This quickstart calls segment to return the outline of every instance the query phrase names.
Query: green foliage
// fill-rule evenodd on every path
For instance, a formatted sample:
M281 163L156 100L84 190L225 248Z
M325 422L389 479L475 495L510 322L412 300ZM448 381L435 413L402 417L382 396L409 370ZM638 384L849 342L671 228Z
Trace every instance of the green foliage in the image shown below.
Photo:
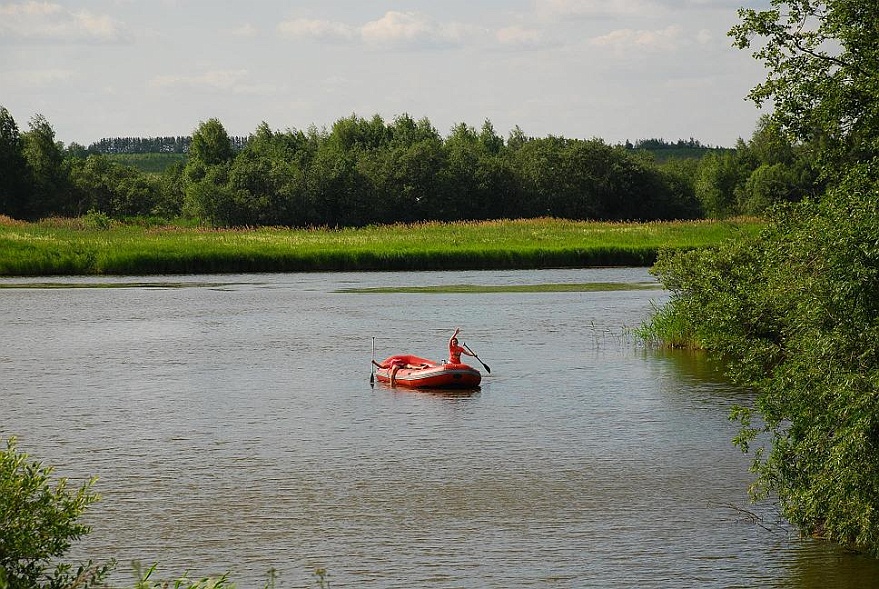
M0 106L0 211L20 219L25 214L31 197L31 185L29 173L23 151L23 145L17 124L6 108Z
M100 212L114 218L122 218L132 216L147 216L156 212L161 199L160 183L131 167L124 166L103 155L91 155L84 159L74 158L67 162L68 176L76 202L75 209L78 213L86 210Z
M76 490L68 489L66 478L59 479L52 485L51 477L52 469L37 462L29 462L27 455L17 451L15 437L6 442L6 449L0 452L0 588L5 589L61 589L77 587L92 587L100 585L112 565L98 566L90 562L77 566L59 561L75 541L80 539L89 532L89 527L77 521L87 508L99 498L91 489L95 479L89 481Z
M112 226L112 219L105 214L95 210L91 210L81 218L86 228L97 230L109 230Z
M135 153L131 154L125 153L123 154L112 154L107 156L111 161L127 167L131 167L142 172L149 174L161 174L171 167L177 164L185 165L187 158L185 154L179 153Z
M460 123L443 139L426 118L416 121L404 114L389 123L377 115L368 120L354 115L338 120L330 130L274 131L263 121L249 138L230 138L217 118L200 123L191 138L109 139L101 148L112 153L107 156L73 144L63 152L46 120L38 117L21 151L29 155L17 165L25 168L25 204L0 200L0 212L31 218L99 211L115 219L160 216L170 219L185 215L193 222L218 227L267 226L312 226L357 227L378 223L553 217L581 220L649 220L758 215L777 202L796 201L814 192L814 176L806 148L792 144L779 126L765 117L749 143L740 140L735 150L706 148L694 140L669 144L659 140L645 140L637 146L611 146L598 139L578 140L561 137L530 138L517 127L504 142L488 120L479 129ZM149 144L165 150L189 146L189 158L179 153L139 153ZM151 157L166 162L151 173L140 170ZM178 159L177 164L166 165L170 156ZM708 154L699 161L693 154ZM16 145L12 131L8 143ZM662 153L659 164L653 154Z
M704 145L693 138L686 140L680 139L675 142L670 142L657 137L649 139L639 139L633 144L627 141L625 145L626 149L640 151L648 154L658 163L687 160L697 162L710 153L721 153L728 150L726 148L712 147Z
M65 200L69 187L68 178L63 165L64 155L60 144L56 143L54 129L42 115L35 115L29 123L29 131L22 135L22 152L31 176L32 190L30 202L24 208L24 217L33 219L50 214L66 214L71 212L69 205Z
M191 137L177 136L167 136L165 137L150 137L146 138L136 137L125 137L105 138L91 144L87 148L87 153L116 154L148 154L152 155L167 154L174 154L181 155L188 152L191 142Z
M819 174L814 165L811 146L794 143L775 121L765 116L759 122L757 128L749 141L739 140L735 150L714 151L704 157L698 169L694 189L705 215L710 218L720 219L738 215L761 215L777 204L788 202L796 202L819 193L824 186L818 181Z
M217 577L206 577L195 579L190 578L187 574L172 580L163 580L153 579L153 575L157 569L157 565L155 564L145 571L138 570L138 581L134 584L134 589L234 589L235 585L228 579L228 575L224 575Z
M663 254L653 269L674 295L669 305L656 316L650 329L664 339L688 342L717 353L727 359L732 377L757 391L756 413L745 409L737 414L743 429L736 441L744 451L761 439L763 445L755 452L755 497L776 494L785 517L806 532L855 547L879 558L879 294L879 160L853 167L843 182L818 203L806 202L777 211L757 239L737 240L707 251Z
M834 177L849 164L871 157L879 147L879 15L874 3L855 0L771 0L768 10L740 9L741 23L729 31L736 45L744 49L756 45L753 56L766 66L767 78L750 92L750 98L759 105L769 102L774 108L772 118L796 139L815 146L826 176Z
M551 216L571 219L642 220L697 218L701 213L691 182L683 173L694 174L694 168L661 167L641 151L611 146L598 139L584 141L556 137L532 139L516 128L505 143L488 120L478 129L462 123L454 126L448 137L442 138L426 118L416 121L404 114L389 123L377 115L368 120L352 115L336 122L329 131L273 131L263 122L248 139L230 138L217 118L200 123L191 138L121 139L103 141L98 147L110 156L72 144L66 151L54 142L54 133L44 118L37 118L21 142L23 159L12 168L24 170L26 201L23 205L0 198L0 213L32 219L55 215L80 215L92 209L116 219L144 216L187 217L194 222L219 227L279 225L301 227L361 227L376 223L473 220ZM139 169L149 157L182 156L176 153L143 154L149 144L163 150L189 148L189 158L148 174ZM6 144L17 145L12 132Z
M201 123L193 134L190 149L190 161L209 166L224 164L230 161L234 155L230 138L221 122L215 117Z

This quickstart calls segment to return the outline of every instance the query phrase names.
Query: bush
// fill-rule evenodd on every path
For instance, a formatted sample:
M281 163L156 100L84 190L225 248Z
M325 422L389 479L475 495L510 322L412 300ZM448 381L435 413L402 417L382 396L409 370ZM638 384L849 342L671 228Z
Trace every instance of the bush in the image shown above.
M77 521L87 508L100 497L91 490L96 479L91 479L76 490L69 489L65 478L58 479L53 487L49 480L53 470L36 462L28 462L28 456L17 451L15 438L10 438L0 453L0 589L58 589L94 587L100 585L114 564L99 566L90 561L84 564L74 565L60 561L73 542L80 539L90 531L89 527Z
M743 427L735 442L746 452L757 441L754 466L757 477L753 490L755 498L777 495L784 516L805 533L832 540L879 557L879 163L855 166L844 182L818 202L791 206L779 212L757 239L733 242L707 251L662 255L654 270L674 296L645 333L670 332L662 338L679 342L681 338L724 357L735 380L757 392L755 406L735 412ZM759 417L759 425L752 425L752 416Z

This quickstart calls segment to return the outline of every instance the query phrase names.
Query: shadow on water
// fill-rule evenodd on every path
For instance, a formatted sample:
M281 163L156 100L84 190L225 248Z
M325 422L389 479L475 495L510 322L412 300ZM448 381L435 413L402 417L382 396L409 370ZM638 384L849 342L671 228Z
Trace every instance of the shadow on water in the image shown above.
M767 534L787 539L779 545L789 575L767 581L765 586L783 589L871 589L879 586L879 561L831 543L800 536L796 529L782 519L776 504L767 501L742 507L727 505L728 509L739 514ZM659 385L667 399L679 401L681 405L694 403L709 408L727 410L735 405L752 405L754 394L733 384L725 374L723 363L703 352L671 349L648 349L644 354L670 371L674 376ZM680 383L687 383L685 390ZM730 428L738 428L734 423Z
M378 390L386 391L393 394L400 395L409 395L460 400L471 399L480 395L481 387L460 389L436 388L421 388L399 387L392 387L384 383L376 382L374 388Z
M703 351L697 350L688 350L664 348L648 348L644 354L665 363L676 371L681 378L687 380L706 381L730 384L729 380L724 373L724 367L722 362L711 357Z
M863 555L857 554L828 543L805 539L800 542L806 546L796 551L791 563L791 575L787 583L781 585L785 589L873 589L879 585L879 561Z
M720 402L722 406L737 405L747 406L751 404L754 398L753 392L735 384L726 376L723 362L710 356L703 351L660 348L649 348L644 351L644 357L649 359L658 366L669 371L672 383L685 383L688 399L691 403L695 394L695 400L716 403ZM669 392L680 393L684 387L676 386Z

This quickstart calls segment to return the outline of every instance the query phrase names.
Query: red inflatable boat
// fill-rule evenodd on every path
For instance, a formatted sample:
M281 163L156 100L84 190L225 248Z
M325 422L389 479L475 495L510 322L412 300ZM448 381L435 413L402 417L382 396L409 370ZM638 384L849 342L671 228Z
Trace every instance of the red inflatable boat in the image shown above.
M410 355L394 355L379 363L375 375L380 382L392 385L412 388L465 389L478 387L481 381L481 372L466 364L438 363L430 360Z

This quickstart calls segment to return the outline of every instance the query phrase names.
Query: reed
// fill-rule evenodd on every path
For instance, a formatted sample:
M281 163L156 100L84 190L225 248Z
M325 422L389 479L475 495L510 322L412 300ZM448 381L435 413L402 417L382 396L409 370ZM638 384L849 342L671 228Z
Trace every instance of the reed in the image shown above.
M29 224L0 218L0 276L74 275L136 275L259 272L490 269L527 269L551 267L651 266L660 248L700 248L756 231L763 225L757 220L632 223L581 222L546 218L529 220L411 224L339 229L304 229L266 228L223 230L175 226L155 227L113 224L108 226L85 219L51 219Z

